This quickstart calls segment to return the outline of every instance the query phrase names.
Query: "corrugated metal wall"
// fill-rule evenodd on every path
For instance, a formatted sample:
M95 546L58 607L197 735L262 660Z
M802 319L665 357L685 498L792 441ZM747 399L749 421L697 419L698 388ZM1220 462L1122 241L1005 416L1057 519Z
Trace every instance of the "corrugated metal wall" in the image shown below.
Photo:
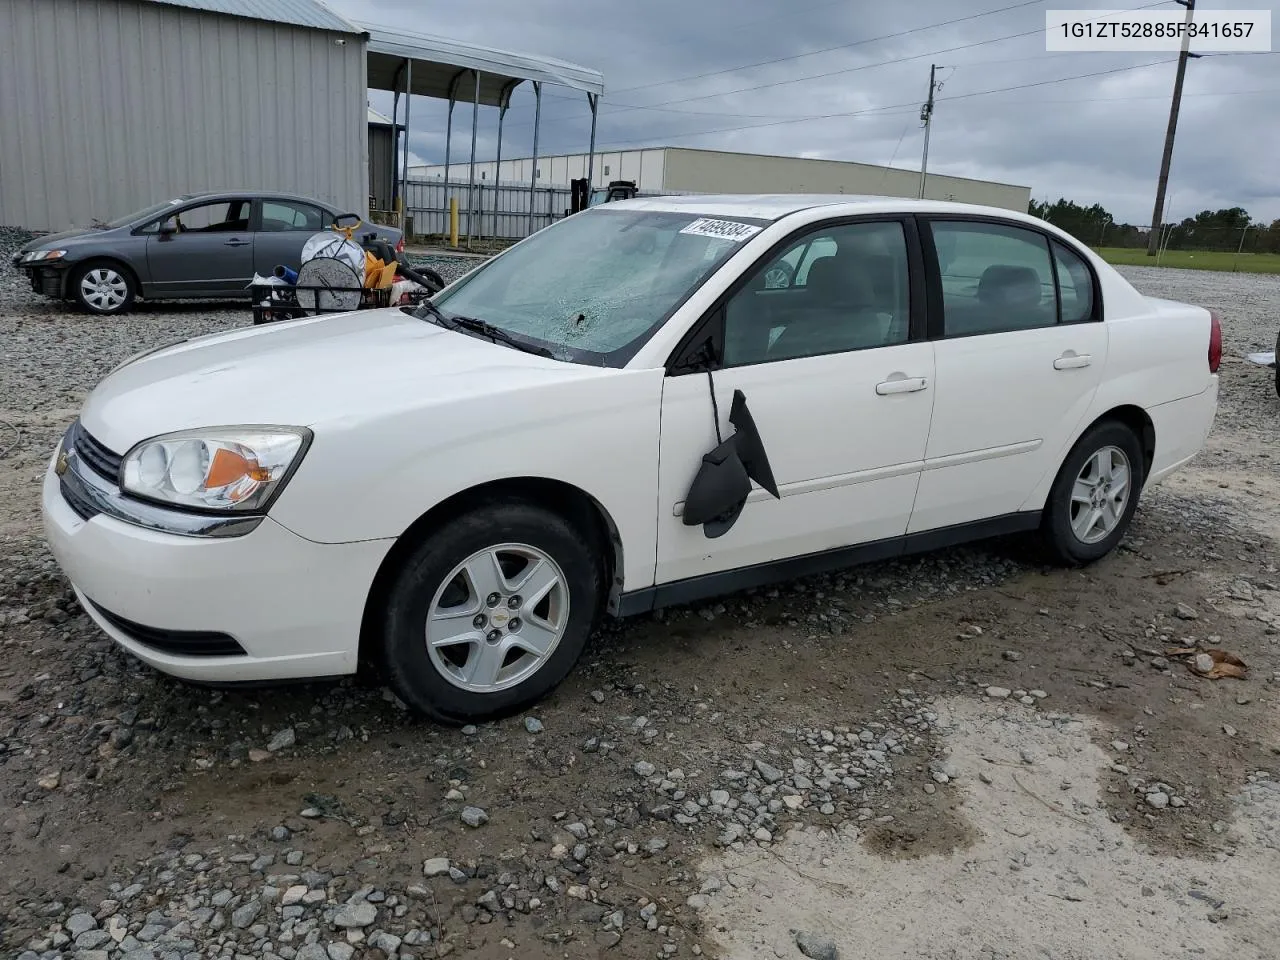
M393 183L397 166L395 158L395 129L390 126L368 124L369 192L378 210L390 210L394 191Z
M112 217L179 194L203 189L248 188L294 191L366 214L368 189L365 55L358 37L291 27L133 0L0 0L0 224L52 231Z

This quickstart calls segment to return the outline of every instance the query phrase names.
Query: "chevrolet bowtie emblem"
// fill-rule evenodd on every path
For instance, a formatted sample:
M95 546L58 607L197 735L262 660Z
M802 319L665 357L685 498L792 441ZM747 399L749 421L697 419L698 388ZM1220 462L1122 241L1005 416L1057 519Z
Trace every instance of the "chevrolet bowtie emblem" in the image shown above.
M58 476L62 476L66 471L68 467L68 458L65 451L60 451L55 464L55 472Z

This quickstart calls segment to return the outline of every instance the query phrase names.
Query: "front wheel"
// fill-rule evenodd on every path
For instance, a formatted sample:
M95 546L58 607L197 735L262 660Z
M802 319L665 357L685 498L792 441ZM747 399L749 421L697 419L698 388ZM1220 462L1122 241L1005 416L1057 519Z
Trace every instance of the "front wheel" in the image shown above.
M1145 479L1144 458L1139 440L1128 426L1113 420L1093 426L1078 442L1066 459L1049 494L1042 530L1047 547L1057 560L1072 566L1090 563L1110 553L1122 539L1132 520Z
M585 538L559 515L533 504L517 501L478 508L453 520L423 539L406 557L389 593L384 623L382 661L388 683L408 706L437 720L453 724L484 721L513 713L542 698L560 683L576 663L596 623L605 584L604 566Z
M129 272L115 263L100 261L86 264L75 271L71 277L69 294L82 308L91 313L102 315L113 315L125 312L131 307L136 295L135 283Z

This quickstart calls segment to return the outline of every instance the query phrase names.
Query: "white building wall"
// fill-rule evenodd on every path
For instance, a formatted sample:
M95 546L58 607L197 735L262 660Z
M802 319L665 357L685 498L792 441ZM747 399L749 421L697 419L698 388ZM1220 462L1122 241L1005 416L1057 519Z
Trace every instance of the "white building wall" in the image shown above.
M652 148L597 153L592 185L604 186L611 180L623 179L636 181L641 191L688 193L781 193L866 194L915 198L920 180L917 171L851 162L676 148ZM1030 187L933 174L926 178L927 198L980 204L1025 212L1031 197ZM567 186L570 180L586 176L586 154L539 158L539 185ZM534 170L529 159L515 159L502 162L502 181L527 184ZM439 180L444 175L443 165L411 167L410 176ZM494 177L494 164L477 164L477 179ZM456 182L467 177L467 164L453 166L449 178Z
M595 186L605 186L611 180L635 180L641 190L660 191L664 189L665 149L637 150L596 153L592 179ZM587 154L541 156L537 163L539 186L568 186L569 182L586 176ZM502 160L501 181L505 183L529 183L533 172L533 162L528 158ZM412 165L409 170L410 179L444 179L444 164ZM495 174L495 161L477 161L476 168L476 181L491 181ZM450 166L449 177L452 182L465 182L469 175L469 163L465 160Z
M773 156L687 149L671 149L667 155L664 188L683 192L704 193L775 193L866 194L915 198L918 194L919 172L845 161ZM926 179L926 198L994 206L1026 212L1030 198L1030 188L995 182L930 174Z
M280 190L308 195L363 214L368 213L366 57L359 37L134 0L0 0L0 225L52 231L114 217L187 192L228 188Z

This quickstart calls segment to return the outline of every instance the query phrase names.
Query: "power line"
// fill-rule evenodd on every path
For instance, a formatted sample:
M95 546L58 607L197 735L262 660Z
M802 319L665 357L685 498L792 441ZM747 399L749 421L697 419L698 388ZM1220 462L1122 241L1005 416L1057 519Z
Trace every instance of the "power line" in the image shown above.
M907 108L918 109L918 100L904 103L866 108L857 111L787 118L763 123L742 125L711 130L691 131L681 134L672 134L613 141L600 147L604 149L617 145L742 131L810 121L851 118ZM1172 62L1173 58L1042 81L1038 81L938 98L936 102L947 102L1030 88L1100 76L1110 75Z
M967 43L922 53L814 74L763 83L714 93L675 99L644 105L609 103L619 109L607 111L611 117L635 110L648 110L701 100L821 79L929 58L939 55L1044 33L1044 27L1031 30ZM1166 3L1171 0L1157 0L1137 7L1125 8L1131 11L1143 10ZM543 123L553 123L575 118L561 117L544 118ZM523 126L527 123L519 123L511 126Z
M616 93L626 93L649 88L707 78L787 62L891 39L899 38L927 30L953 25L1020 8L1042 4L1047 0L1024 0L1024 1L1000 8L911 29L836 45L804 53L758 61L737 66L669 80L659 81L619 89Z

